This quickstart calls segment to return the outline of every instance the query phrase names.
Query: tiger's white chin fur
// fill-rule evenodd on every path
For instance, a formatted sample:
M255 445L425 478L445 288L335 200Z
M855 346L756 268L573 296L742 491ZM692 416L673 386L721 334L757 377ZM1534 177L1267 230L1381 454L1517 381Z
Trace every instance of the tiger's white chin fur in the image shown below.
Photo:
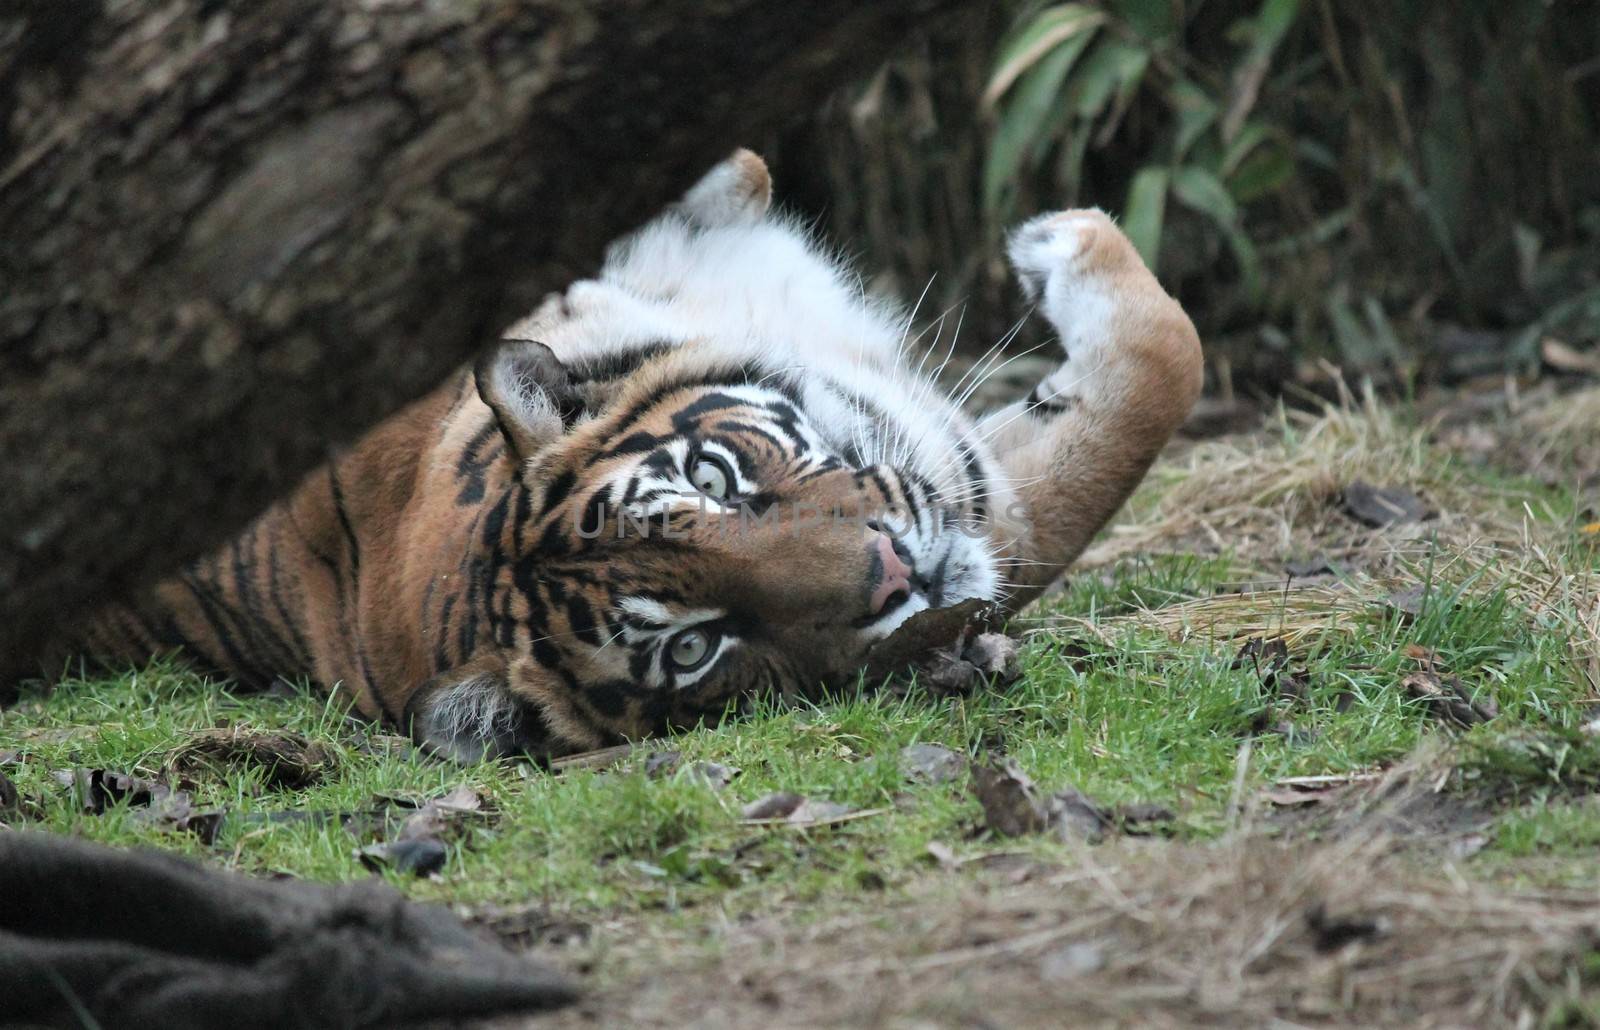
M861 280L794 218L767 211L765 169L757 163L747 190L730 195L728 177L743 174L738 159L718 167L675 208L611 248L599 278L578 282L508 330L508 336L544 341L565 362L578 362L666 341L787 374L801 388L804 415L828 447L857 467L884 466L929 484L926 508L986 512L979 526L942 524L939 518L920 519L900 535L918 570L939 570L935 581L862 630L871 638L887 635L917 611L970 598L995 599L1003 588L995 551L1026 530L1013 487L977 425L935 382L933 372L906 359L911 318L893 302L867 295Z

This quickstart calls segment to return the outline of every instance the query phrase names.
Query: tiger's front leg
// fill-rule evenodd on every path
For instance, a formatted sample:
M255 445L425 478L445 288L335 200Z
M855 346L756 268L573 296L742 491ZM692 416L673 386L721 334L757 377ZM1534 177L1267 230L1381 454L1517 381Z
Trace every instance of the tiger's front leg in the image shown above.
M1013 611L1030 601L1082 552L1092 538L1123 504L1198 398L1202 382L1202 357L1197 332L1180 305L1163 290L1125 235L1099 210L1075 210L1036 217L1013 232L1007 250L1024 289L1056 330L1066 360L1026 398L986 417L981 428L1022 499L1022 511L996 514L995 533L1010 585L1005 604Z

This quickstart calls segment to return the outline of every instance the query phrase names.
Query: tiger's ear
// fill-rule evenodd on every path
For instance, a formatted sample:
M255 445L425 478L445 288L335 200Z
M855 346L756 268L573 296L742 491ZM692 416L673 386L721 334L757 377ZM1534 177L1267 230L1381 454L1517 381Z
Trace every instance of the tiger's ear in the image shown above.
M512 454L519 461L525 460L569 429L583 412L583 404L565 367L546 344L534 340L506 339L483 353L475 364L476 387L480 397L493 411Z
M761 220L770 208L772 187L770 175L762 158L750 150L741 148L709 171L687 192L679 203L679 208L695 224L704 229L755 223Z

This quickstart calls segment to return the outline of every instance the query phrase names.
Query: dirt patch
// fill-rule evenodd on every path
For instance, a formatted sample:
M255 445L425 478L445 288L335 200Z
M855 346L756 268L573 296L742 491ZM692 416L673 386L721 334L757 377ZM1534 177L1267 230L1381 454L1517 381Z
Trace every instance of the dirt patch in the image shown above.
M991 884L953 874L931 875L904 899L876 911L833 916L808 909L690 930L671 930L648 916L595 928L590 942L568 953L574 966L592 968L593 992L574 1009L533 1023L497 1022L496 1027L678 1026L1060 1026L1069 1013L1074 1024L1162 1026L1296 1024L1380 1026L1449 1026L1536 1023L1559 1012L1583 990L1582 972L1600 937L1600 899L1590 892L1507 893L1469 885L1452 866L1435 870L1400 855L1386 837L1307 847L1251 838L1234 844L1153 848L1139 841L1082 850L1078 864L1031 881Z

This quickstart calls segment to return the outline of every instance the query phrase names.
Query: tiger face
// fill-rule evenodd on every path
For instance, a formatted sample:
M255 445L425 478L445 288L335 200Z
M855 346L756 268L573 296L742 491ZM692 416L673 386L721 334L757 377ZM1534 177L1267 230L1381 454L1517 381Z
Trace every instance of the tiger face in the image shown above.
M495 751L558 740L563 748L593 746L717 719L761 696L807 694L857 676L870 646L920 610L971 597L994 597L999 581L982 511L961 503L976 496L970 470L953 466L930 475L862 454L882 430L859 406L831 425L816 419L802 381L703 343L638 348L636 365L609 358L610 380L562 364L542 342L510 340L477 366L477 389L505 436L507 460L516 468L505 525L485 550L496 556L491 601L493 650L476 657L480 673L438 693L420 708L429 738L468 752L489 726Z

